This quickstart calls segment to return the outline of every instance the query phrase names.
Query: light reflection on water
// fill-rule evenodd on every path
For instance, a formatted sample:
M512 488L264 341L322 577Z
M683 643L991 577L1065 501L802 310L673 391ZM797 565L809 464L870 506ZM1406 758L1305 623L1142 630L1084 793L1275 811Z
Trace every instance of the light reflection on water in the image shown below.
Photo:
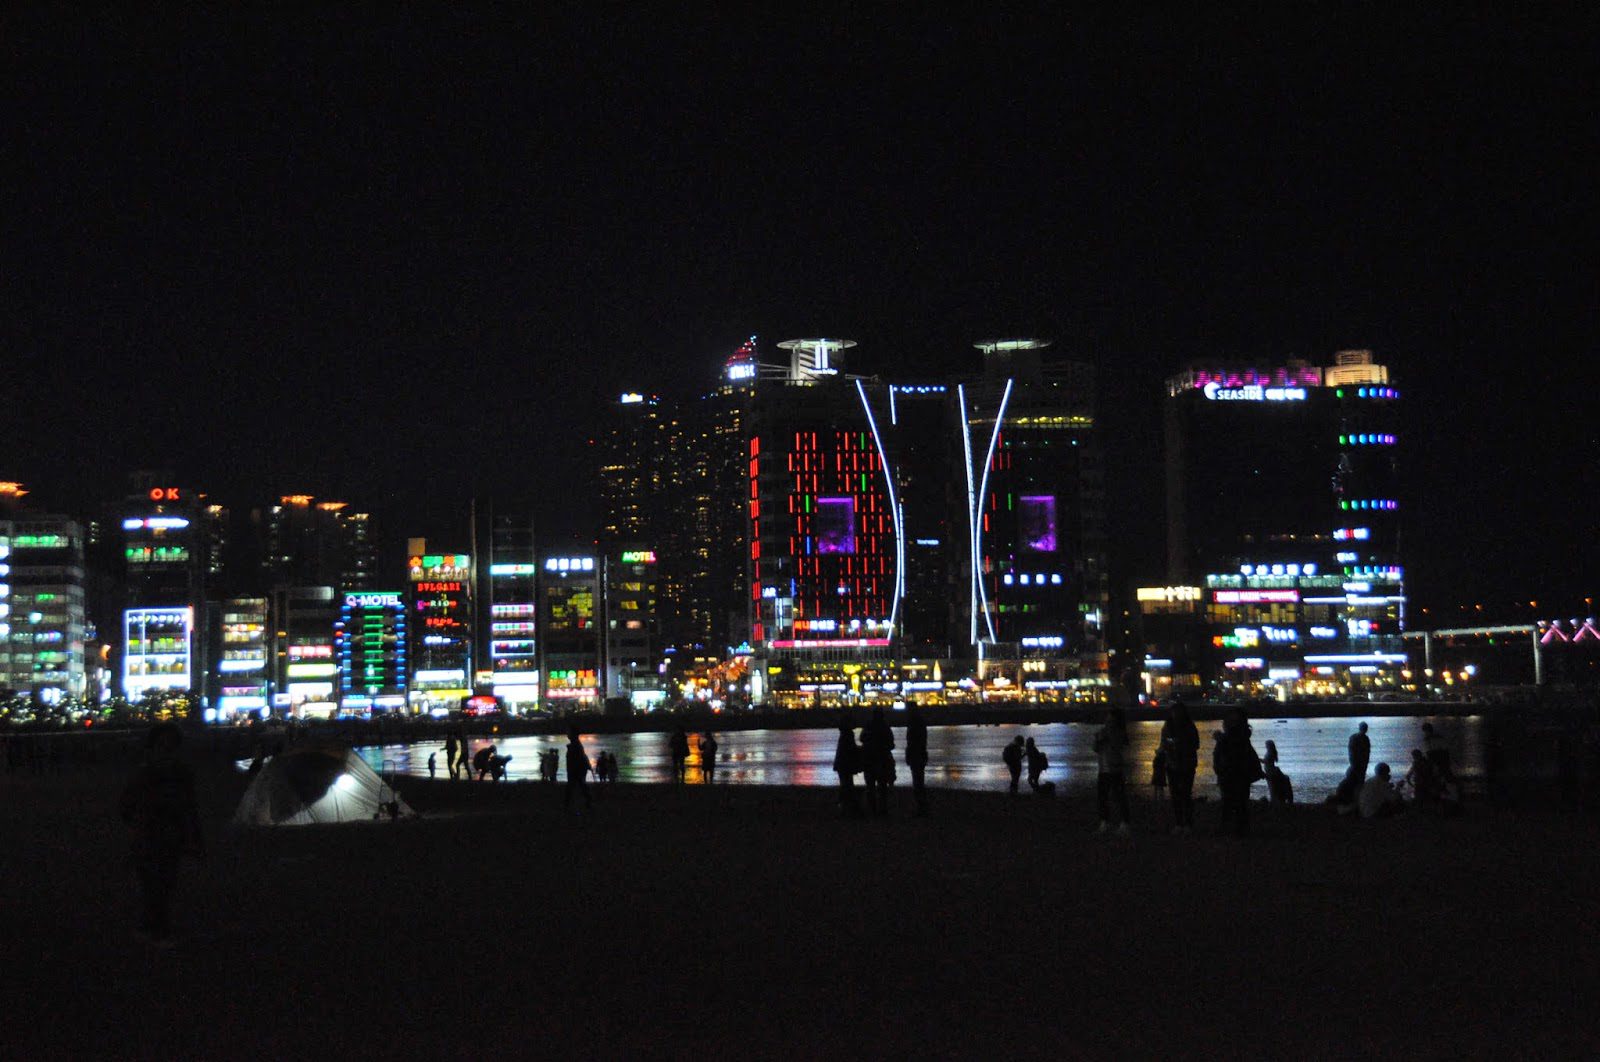
M938 726L929 728L929 786L998 791L1010 783L1000 752L1015 735L1034 738L1051 763L1044 777L1058 786L1093 785L1097 769L1092 743L1097 724L1055 724L1042 725ZM717 783L812 786L837 784L831 765L838 734L835 729L718 731ZM1264 755L1267 739L1276 742L1282 769L1291 777L1298 801L1320 801L1333 791L1347 768L1347 741L1359 718L1252 720L1254 748ZM1421 748L1421 724L1429 720L1450 744L1455 768L1467 780L1481 779L1483 756L1480 718L1398 717L1368 719L1373 764L1388 761L1397 779L1406 772L1412 748ZM670 781L669 734L583 735L591 761L603 750L615 754L621 783L661 783ZM442 741L410 745L368 746L357 751L375 768L426 778L428 754L437 753L438 777L448 778ZM565 750L564 736L511 736L495 742L500 754L513 757L507 768L510 780L538 780L538 754L547 749ZM1137 722L1129 725L1132 747L1130 785L1147 787L1161 723ZM1196 780L1199 791L1215 790L1210 765L1211 734L1221 722L1200 722L1201 764ZM897 784L910 784L903 761L904 729L895 726ZM705 782L694 733L687 780L693 785ZM471 738L471 753L489 744L489 739ZM566 778L563 754L560 777Z

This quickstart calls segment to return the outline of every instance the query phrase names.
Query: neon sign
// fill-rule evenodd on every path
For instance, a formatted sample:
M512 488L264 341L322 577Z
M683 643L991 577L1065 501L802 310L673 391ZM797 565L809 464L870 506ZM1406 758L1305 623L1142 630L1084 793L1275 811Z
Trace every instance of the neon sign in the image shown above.
M181 489L172 487L157 487L149 490L148 497L153 501L181 501Z
M727 377L730 381L753 379L757 372L757 366L753 363L743 362L728 365Z
M1220 604L1269 603L1286 603L1299 601L1299 592L1295 590L1215 590L1214 600Z
M1138 601L1200 601L1202 594L1201 588L1192 586L1168 586L1166 587L1141 587L1136 589L1136 597Z
M654 550L632 550L621 552L621 562L626 564L631 563L655 563L657 558Z
M644 402L644 395L637 393L625 393L620 396L619 401L622 404L638 404Z
M553 557L545 559L544 566L546 571L560 572L564 573L568 572L593 571L595 564L594 557Z
M538 567L534 564L520 563L500 563L491 565L490 570L491 576L515 576L532 575L536 573Z
M404 610L399 592L365 592L345 594L344 603L347 608L382 608Z
M157 516L145 518L130 518L123 520L122 525L124 530L150 529L155 530L171 530L187 528L191 522L187 519L182 517L173 517Z
M1255 384L1232 387L1225 387L1216 382L1207 382L1202 389L1206 399L1214 401L1296 401L1305 400L1308 395L1304 387L1265 387Z

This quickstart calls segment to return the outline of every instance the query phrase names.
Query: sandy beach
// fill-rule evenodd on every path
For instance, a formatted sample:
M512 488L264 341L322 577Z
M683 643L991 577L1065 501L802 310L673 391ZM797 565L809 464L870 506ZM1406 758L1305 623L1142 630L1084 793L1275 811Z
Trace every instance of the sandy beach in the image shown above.
M109 769L0 779L4 1024L0 1056L16 1058L775 1057L1341 1057L1580 1056L1600 1041L1600 1020L1587 996L1600 944L1594 819L1576 814L1477 805L1456 821L1421 815L1365 824L1314 806L1259 813L1250 839L1158 834L1149 802L1136 798L1133 838L1097 837L1093 794L1071 789L1052 799L935 791L931 818L914 819L904 785L889 819L842 821L829 790L722 786L597 788L592 813L564 814L556 786L401 782L402 793L422 814L413 821L242 832L225 826L245 779L218 767L201 772L210 858L184 870L178 947L158 951L135 937L125 839L113 812L121 775ZM1217 809L1201 807L1203 831Z

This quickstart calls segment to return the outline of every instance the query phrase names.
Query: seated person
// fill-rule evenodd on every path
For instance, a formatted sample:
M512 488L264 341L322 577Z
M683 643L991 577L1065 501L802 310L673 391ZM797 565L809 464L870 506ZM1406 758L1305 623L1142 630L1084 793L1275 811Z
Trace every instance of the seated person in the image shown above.
M1363 819L1388 816L1403 811L1404 805L1401 797L1390 781L1391 772L1388 763L1378 763L1373 776L1363 783L1358 800L1360 814Z
M1423 754L1421 750L1413 749L1411 753L1412 763L1404 779L1411 791L1413 798L1419 801L1431 801L1439 797L1439 780L1433 765Z
M491 758L490 765L490 775L493 781L504 781L507 776L507 765L514 757L496 755Z

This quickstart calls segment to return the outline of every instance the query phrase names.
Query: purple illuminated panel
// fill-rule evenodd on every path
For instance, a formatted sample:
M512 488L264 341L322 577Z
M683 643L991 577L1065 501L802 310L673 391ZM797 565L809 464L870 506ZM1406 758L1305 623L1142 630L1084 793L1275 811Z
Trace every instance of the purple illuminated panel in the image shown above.
M820 554L851 554L856 551L855 532L855 499L851 497L818 497L813 524L813 531L816 544L816 552Z
M1057 549L1057 531L1056 498L1052 495L1025 495L1019 497L1019 546L1022 551L1034 553L1054 553Z

